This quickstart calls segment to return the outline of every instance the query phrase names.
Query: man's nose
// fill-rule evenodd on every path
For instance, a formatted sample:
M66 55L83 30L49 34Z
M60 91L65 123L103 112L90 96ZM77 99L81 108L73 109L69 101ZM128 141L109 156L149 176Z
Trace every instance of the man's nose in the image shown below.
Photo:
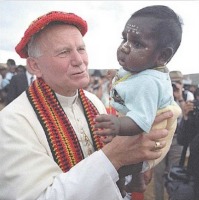
M71 56L72 56L71 61L72 59L72 65L75 66L80 66L83 62L83 60L81 55L78 51L74 51Z

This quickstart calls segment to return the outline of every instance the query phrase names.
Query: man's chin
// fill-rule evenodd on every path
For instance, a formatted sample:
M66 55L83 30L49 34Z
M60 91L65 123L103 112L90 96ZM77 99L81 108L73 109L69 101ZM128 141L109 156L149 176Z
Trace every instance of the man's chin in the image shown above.
M85 78L81 80L77 80L76 82L78 85L78 89L82 88L86 88L89 84L89 78Z

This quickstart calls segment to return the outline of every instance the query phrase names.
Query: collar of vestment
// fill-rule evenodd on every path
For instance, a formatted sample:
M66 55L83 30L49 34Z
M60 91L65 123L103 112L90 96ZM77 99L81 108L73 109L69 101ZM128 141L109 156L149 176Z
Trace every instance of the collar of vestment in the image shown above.
M57 98L58 98L59 101L63 108L64 107L70 107L77 103L78 99L78 92L73 96L68 97L58 94L59 93L55 93Z
M64 172L68 171L72 167L82 160L84 158L81 147L75 132L70 122L54 92L45 82L42 78L37 78L33 83L26 92L28 98L43 128L54 159L59 166L62 170ZM85 95L83 89L78 89L78 97L83 107L84 112L90 131L95 151L101 149L103 145L98 135L93 134L94 130L94 119L97 114L99 114L96 108L93 104Z

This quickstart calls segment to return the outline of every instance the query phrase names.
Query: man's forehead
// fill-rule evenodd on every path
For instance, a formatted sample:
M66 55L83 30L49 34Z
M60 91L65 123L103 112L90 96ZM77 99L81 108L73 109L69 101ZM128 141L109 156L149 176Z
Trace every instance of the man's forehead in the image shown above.
M60 41L64 42L65 41L69 38L70 35L72 35L74 39L75 39L77 35L81 38L83 37L81 33L77 27L73 25L65 24L52 24L46 27L46 28L42 30L34 36L34 42L36 42L40 43L40 45L46 46L46 41L48 44L47 46L52 43L59 42L56 44L60 43Z

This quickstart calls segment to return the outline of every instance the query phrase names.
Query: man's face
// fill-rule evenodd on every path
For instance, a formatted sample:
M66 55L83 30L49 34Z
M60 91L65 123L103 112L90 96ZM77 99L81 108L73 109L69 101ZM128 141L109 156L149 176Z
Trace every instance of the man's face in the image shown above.
M126 70L132 72L139 72L148 68L158 67L157 66L157 61L159 54L157 48L157 41L152 37L151 36L154 27L157 22L157 20L149 18L143 17L134 17L136 18L129 19L125 26L125 28L123 32L122 31L123 40L117 51L117 56L119 64Z
M181 81L172 81L173 92L178 92L180 88L181 89L183 86L183 85Z
M15 73L16 71L16 65L11 65L9 66L9 70L11 73Z
M42 32L36 42L39 42L39 46L41 54L38 58L34 58L38 69L35 73L37 77L42 77L49 86L57 93L62 95L71 96L75 93L78 88L82 88L86 86L89 82L89 75L87 69L88 63L88 59L87 54L81 33L76 27L68 25L56 25L50 27Z

